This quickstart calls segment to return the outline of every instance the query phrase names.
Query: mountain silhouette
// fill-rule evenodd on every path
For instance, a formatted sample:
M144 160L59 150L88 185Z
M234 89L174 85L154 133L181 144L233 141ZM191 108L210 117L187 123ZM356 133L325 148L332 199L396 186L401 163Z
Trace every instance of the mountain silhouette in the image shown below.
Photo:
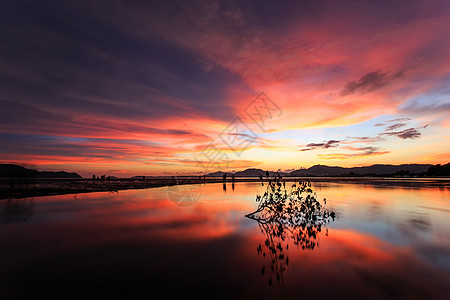
M206 175L206 176L213 177L223 177L224 173L225 174L228 176L232 176L233 173L228 172L216 171L218 172L214 172Z
M237 172L235 174L236 177L257 177L264 176L266 175L266 171L261 169L252 168ZM274 172L270 172L270 176L272 176Z
M64 178L72 179L79 178L83 178L79 174L75 173L70 173L63 171L56 172L48 171L42 171L40 172L36 170L26 168L18 165L12 164L0 164L0 178L41 178L45 179L45 178L49 179Z
M376 175L391 174L395 174L401 172L416 173L424 173L433 165L429 164L409 164L395 165L375 164L375 165L360 167L353 167L349 168L333 166L320 165L316 165L306 169L296 170L288 174L291 176L336 176L350 174L363 175L367 175L371 174Z
M262 176L265 177L266 175L266 170L258 169L254 168L250 168L243 171L239 171L234 173L235 177L258 177ZM232 176L233 173L218 171L218 172L211 173L206 175L206 176L211 177L222 177L225 172L228 176ZM271 171L269 171L269 176L273 177L275 175L273 174L278 174L282 176L286 175L286 173L279 173Z
M279 172L278 174L282 176L330 176L353 175L379 175L402 174L415 174L426 173L429 168L434 165L428 164L405 164L399 165L375 164L375 165L360 167L354 167L348 168L344 167L320 165L315 165L307 169L299 169L289 173ZM236 177L253 177L266 176L266 171L261 169L252 168L234 173ZM225 172L218 171L213 173L208 174L205 176L215 177L221 177ZM269 171L269 176L273 176L278 172ZM227 172L227 176L232 174Z

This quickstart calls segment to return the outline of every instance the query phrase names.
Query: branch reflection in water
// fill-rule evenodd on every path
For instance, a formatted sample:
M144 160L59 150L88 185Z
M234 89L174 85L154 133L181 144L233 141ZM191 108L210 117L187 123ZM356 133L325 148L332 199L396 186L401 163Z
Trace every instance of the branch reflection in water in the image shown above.
M267 186L264 194L255 196L258 204L257 210L245 216L256 221L257 221L261 231L265 236L265 241L263 245L259 244L257 247L257 254L266 257L266 252L270 260L270 269L264 265L261 270L261 274L268 277L268 284L272 285L273 277L279 284L283 279L283 274L289 264L289 257L286 252L289 250L289 244L292 243L303 250L314 250L319 243L319 236L324 227L327 237L328 231L326 224L335 220L336 213L325 208L326 203L326 199L323 199L323 206L317 199L317 194L312 190L310 181L299 181L286 189L286 183L281 176L276 175L274 178L267 177ZM261 181L263 187L265 183Z

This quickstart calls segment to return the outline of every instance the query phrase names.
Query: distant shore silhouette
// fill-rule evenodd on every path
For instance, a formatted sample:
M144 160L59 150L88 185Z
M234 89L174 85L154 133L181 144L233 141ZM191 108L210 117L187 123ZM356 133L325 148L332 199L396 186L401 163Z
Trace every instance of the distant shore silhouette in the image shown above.
M121 190L138 189L143 189L168 186L176 184L193 184L222 183L226 186L228 182L235 184L241 182L259 182L263 176L271 176L276 172L264 171L257 169L248 169L241 172L231 173L227 176L211 174L200 176L176 176L184 180L174 180L174 176L136 176L132 178L118 178L107 176L84 178L75 173L59 172L40 172L53 175L47 178L37 177L20 177L16 172L14 176L6 177L0 171L0 199L16 199L30 197L69 194L75 194L97 192L117 192ZM450 186L450 178L446 177L438 178L447 174L450 164L432 166L428 168L435 176L431 175L427 176L427 172L420 174L401 172L393 174L380 174L370 175L352 174L341 176L295 176L283 175L283 181L290 182L295 181L299 178L307 178L312 182L334 182L410 186L433 186L446 187ZM35 170L30 170L35 172L24 171L28 174L37 174ZM59 174L63 174L63 178L54 177ZM249 173L257 174L250 177Z

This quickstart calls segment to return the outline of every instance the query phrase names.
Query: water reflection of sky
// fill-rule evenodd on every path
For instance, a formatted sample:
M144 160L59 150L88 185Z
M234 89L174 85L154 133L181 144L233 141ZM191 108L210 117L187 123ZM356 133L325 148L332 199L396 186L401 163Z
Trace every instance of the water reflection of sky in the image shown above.
M166 188L130 191L122 191L117 194L99 193L43 197L33 199L0 201L0 290L5 298L17 296L33 296L35 292L49 292L60 296L75 295L108 296L113 297L151 294L164 291L168 297L180 294L217 297L288 297L301 295L322 298L343 296L362 297L435 297L450 292L450 194L449 189L376 186L357 184L313 183L320 199L327 197L327 206L338 214L338 218L328 226L330 236L320 235L320 246L313 251L301 251L290 245L289 251L290 263L280 285L267 286L267 275L260 274L261 266L270 265L266 257L258 256L256 247L265 240L255 221L243 217L256 208L255 194L264 190L258 183L237 183L234 190L229 185L225 193L221 184L202 185L202 195L195 206L180 207L168 198Z

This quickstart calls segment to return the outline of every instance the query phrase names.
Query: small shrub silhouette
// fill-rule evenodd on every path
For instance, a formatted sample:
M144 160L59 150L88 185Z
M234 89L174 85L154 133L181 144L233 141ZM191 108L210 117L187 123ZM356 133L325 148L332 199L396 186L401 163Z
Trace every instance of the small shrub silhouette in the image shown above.
M267 253L271 262L270 269L266 270L266 266L262 266L261 273L263 275L268 274L269 279L268 284L272 285L272 278L276 279L278 283L282 280L282 275L289 263L289 258L287 254L290 242L303 250L313 250L319 245L319 235L327 223L335 220L336 216L334 212L326 209L326 199L323 200L324 206L317 199L317 194L312 190L310 181L300 181L291 185L291 187L286 188L286 183L282 179L280 175L273 178L268 178L266 190L264 194L255 196L259 207L255 211L245 216L256 221L266 238L264 244L257 245L257 253L265 258ZM328 235L328 229L325 227L326 235ZM263 186L265 182L260 182Z

